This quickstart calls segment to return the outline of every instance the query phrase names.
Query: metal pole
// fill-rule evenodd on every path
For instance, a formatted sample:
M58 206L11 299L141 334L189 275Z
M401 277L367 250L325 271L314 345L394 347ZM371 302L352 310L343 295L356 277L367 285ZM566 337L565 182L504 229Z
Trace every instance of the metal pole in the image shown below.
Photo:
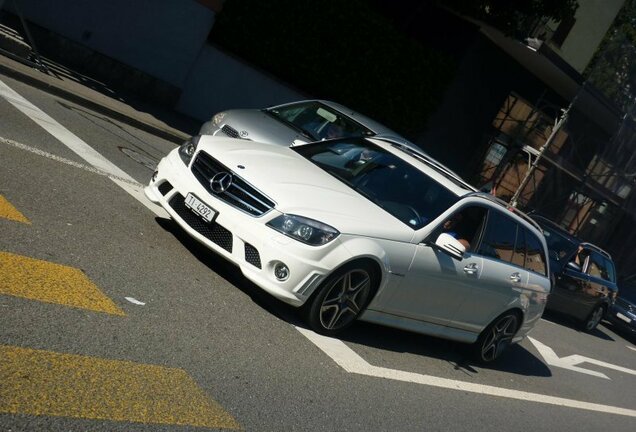
M563 113L560 119L556 123L551 133L539 151L533 163L528 169L524 178L512 197L509 203L512 207L517 207L519 198L523 190L527 185L535 170L536 170L543 155L548 148L567 119L570 111L572 108L578 96L578 92L576 97L571 101L567 109Z

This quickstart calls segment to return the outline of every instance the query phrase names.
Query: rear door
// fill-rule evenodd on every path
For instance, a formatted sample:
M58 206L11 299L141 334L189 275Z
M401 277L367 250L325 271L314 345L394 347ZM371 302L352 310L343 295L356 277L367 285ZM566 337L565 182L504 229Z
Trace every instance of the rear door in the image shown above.
M492 208L488 212L487 222L483 237L475 254L483 259L483 267L480 278L474 282L474 289L471 294L471 299L463 304L451 326L478 333L495 318L500 314L509 309L523 294L527 286L529 278L529 271L525 268L526 252L526 233L507 212Z
M590 279L586 271L589 265L591 252L585 248L580 255L586 257L581 263L582 265L580 270L572 267L566 264L560 274L556 275L555 282L556 282L548 301L548 305L549 309L570 315L578 319L585 319L591 311L591 306L587 292L591 289L590 284Z

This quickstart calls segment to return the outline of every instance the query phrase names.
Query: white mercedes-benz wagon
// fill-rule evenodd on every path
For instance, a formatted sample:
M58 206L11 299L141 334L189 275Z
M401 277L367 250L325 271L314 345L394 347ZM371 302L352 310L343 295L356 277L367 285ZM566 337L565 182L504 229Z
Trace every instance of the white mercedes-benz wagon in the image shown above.
M237 265L245 276L273 296L301 308L310 326L317 332L333 335L358 319L473 344L479 360L494 361L508 345L520 341L540 319L550 290L549 273L545 240L534 222L491 196L479 193L435 160L398 143L374 138L344 138L291 147L220 137L195 137L163 158L144 193L153 202L162 206L189 235Z

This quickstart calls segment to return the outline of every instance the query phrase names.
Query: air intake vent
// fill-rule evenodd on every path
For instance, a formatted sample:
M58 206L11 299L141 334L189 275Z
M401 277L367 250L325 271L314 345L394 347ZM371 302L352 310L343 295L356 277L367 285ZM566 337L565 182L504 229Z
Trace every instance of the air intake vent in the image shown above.
M167 195L173 188L173 187L170 182L166 181L159 185L158 189L163 196Z
M260 269L261 269L261 264L260 255L257 249L250 244L249 243L245 243L245 260L249 263Z
M226 135L233 138L240 138L239 132L235 129L230 126L226 125L224 125L221 129L222 132Z
M228 230L217 223L214 222L208 223L195 214L184 205L184 198L181 194L177 194L170 200L169 204L186 223L193 229L211 241L229 252L232 252L233 240L232 233Z

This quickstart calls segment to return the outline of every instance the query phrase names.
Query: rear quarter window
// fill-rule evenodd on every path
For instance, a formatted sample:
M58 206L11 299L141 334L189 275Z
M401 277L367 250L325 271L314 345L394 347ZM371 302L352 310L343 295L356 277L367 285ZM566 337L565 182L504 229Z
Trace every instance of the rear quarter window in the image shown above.
M526 257L524 268L529 270L547 277L547 272L546 259L542 242L540 241L536 235L529 230L524 228L527 248Z

